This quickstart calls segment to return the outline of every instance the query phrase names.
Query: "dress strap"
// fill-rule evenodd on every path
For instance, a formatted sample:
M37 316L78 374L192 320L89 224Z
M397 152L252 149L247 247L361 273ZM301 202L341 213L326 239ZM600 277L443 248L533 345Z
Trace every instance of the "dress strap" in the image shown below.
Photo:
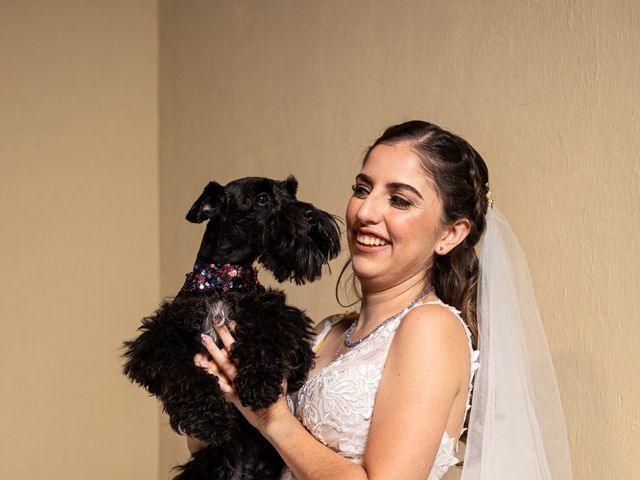
M336 314L326 318L322 321L322 325L319 332L316 336L312 344L312 349L314 353L318 353L318 352L322 347L323 343L332 327L338 323L344 318L344 314Z

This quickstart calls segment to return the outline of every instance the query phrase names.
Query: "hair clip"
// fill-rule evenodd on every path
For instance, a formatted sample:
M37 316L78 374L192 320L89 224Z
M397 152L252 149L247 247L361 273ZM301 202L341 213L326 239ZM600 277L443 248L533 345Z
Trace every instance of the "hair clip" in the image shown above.
M492 198L492 195L488 181L485 185L486 189L486 197L488 202L488 206L492 209L494 209L494 202Z

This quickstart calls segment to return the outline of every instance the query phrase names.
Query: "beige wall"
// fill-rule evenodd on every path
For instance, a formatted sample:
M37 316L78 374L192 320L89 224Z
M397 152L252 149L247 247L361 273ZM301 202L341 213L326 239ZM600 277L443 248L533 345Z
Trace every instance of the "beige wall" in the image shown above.
M466 137L482 152L490 167L495 200L511 220L529 258L566 410L577 479L640 478L637 459L628 454L640 428L640 356L633 347L639 337L637 288L640 283L638 250L640 181L640 64L637 53L640 45L640 3L633 1L408 1L205 1L161 0L160 5L161 65L160 72L162 293L175 292L197 248L202 229L182 221L185 211L208 179L224 182L246 174L281 177L294 172L301 182L300 196L342 215L362 151L389 124L415 117L430 119ZM315 285L298 288L287 286L291 301L306 308L315 319L338 309L332 293L335 276ZM162 471L185 455L183 440L165 432L162 436Z
M416 117L430 119L465 136L482 152L490 167L495 200L511 220L529 258L566 409L576 479L638 478L640 471L633 454L640 423L639 355L633 347L640 335L637 318L640 261L638 251L640 187L640 64L638 60L640 4L636 2L468 1L407 0L403 2L278 0L165 0L153 1L24 1L0 3L0 213L1 217L0 394L0 478L166 479L170 466L187 458L183 438L169 432L154 400L120 376L119 344L134 335L140 318L154 309L161 295L174 294L193 259L203 228L183 221L186 210L209 178L224 182L243 175L282 177L293 172L300 180L300 197L341 215L363 150L388 124ZM291 302L303 307L315 318L340 310L332 297L336 274L308 287L286 286ZM160 30L160 65L158 70L157 21Z
M158 180L157 139L157 3L151 0L49 1L20 0L0 2L0 242L0 379L0 478L18 480L44 479L141 480L158 478L158 404L120 375L119 344L133 336L142 316L154 309L159 299Z

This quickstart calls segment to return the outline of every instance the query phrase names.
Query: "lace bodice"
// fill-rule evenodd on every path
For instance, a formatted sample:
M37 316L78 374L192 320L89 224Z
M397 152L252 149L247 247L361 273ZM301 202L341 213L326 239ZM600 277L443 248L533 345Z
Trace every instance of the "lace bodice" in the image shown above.
M370 426L376 394L392 338L402 319L411 308L407 308L398 317L383 326L363 342L336 359L307 380L303 386L291 400L296 415L313 436L333 450L357 464L361 464ZM449 436L445 430L428 480L440 480L449 468L459 461L455 456L457 440ZM469 341L471 373L466 415L470 407L469 401L473 376L478 367L478 352L472 349L470 331L462 319L458 310L437 300L414 305L437 304L447 307L462 322ZM314 343L315 352L333 325L341 320L342 316L333 316L326 319ZM280 480L295 480L294 475L286 468Z

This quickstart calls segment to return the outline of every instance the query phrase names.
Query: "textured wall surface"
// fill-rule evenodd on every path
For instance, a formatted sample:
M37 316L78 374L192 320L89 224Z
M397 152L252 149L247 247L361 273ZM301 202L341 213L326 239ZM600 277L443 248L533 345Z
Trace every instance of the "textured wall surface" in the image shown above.
M466 137L483 155L490 168L495 201L511 221L529 259L565 406L576 479L640 478L637 459L627 454L640 429L640 356L632 346L639 340L640 326L635 320L640 306L635 290L640 283L638 244L640 184L640 61L640 3L633 1L423 1L388 2L354 1L194 1L160 0L161 67L160 72L161 269L163 294L175 292L198 246L201 229L181 220L207 180L225 181L244 175L299 176L300 196L342 215L363 150L387 125L416 117L433 121ZM334 275L317 284L299 288L287 287L291 301L306 308L315 319L340 310L333 298L333 285L341 262L335 262ZM170 433L162 435L161 479L169 466L185 457L184 440Z
M155 309L159 295L157 108L157 5L155 1L45 1L0 1L0 298L0 478L18 480L47 479L83 480L156 479L158 470L158 404L120 374L119 344L133 336L142 316Z

